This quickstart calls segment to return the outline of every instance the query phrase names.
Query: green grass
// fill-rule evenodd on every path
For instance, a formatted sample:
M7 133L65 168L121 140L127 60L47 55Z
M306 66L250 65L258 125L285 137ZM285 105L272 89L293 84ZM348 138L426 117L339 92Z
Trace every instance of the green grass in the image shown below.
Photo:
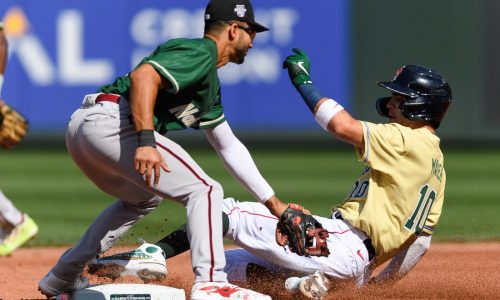
M69 245L77 240L100 212L114 200L96 188L76 167L65 151L59 150L50 151L23 150L19 151L2 151L0 162L2 169L0 176L0 187L19 209L30 214L40 226L40 234L30 245ZM445 165L447 172L447 186L444 210L434 240L445 241L500 240L500 219L498 215L500 208L500 151L471 151L445 150ZM318 215L327 216L332 206L342 200L363 168L362 164L356 161L354 151L334 150L328 151L276 151L253 149L253 156L260 169L282 200L302 204ZM157 210L139 222L121 241L125 244L134 244L139 236L151 241L155 241L184 222L185 212L182 206L172 201L164 201ZM224 185L226 195L242 200L253 200L249 194L227 173L213 151L197 150L190 152L207 173Z
M460 241L475 240L500 240L500 219L497 215L500 211L500 150L494 151L465 151L445 151L445 167L447 171L447 184L445 196L445 204L436 235L440 240L456 240Z

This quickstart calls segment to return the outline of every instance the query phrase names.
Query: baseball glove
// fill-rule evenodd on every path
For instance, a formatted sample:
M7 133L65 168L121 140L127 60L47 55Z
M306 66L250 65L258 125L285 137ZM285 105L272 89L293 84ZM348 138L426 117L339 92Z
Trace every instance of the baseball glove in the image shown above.
M4 148L9 149L20 143L26 134L28 129L28 123L26 119L19 113L4 102L5 101L0 100L0 146Z
M276 242L281 246L287 245L291 251L301 256L324 256L328 257L330 253L328 248L326 239L329 235L327 230L323 229L322 225L311 215L304 213L304 210L302 206L295 204L289 204L289 206L282 214L276 228Z

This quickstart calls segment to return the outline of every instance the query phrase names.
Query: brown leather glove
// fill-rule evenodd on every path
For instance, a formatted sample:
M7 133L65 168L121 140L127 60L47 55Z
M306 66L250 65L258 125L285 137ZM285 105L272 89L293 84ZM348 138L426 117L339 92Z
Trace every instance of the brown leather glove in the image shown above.
M14 109L7 105L4 101L0 100L0 146L4 148L9 149L20 143L26 134L28 129L28 123L25 117L24 117Z
M302 256L329 256L329 251L326 239L329 235L327 231L322 226L313 216L305 213L302 206L295 204L289 204L289 207L283 212L277 225L276 234L276 241L281 246L289 245L290 251Z

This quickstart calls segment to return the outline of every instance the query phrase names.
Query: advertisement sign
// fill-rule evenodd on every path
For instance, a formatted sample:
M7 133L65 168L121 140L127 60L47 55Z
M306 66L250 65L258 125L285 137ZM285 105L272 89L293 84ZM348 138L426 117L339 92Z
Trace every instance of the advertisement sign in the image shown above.
M71 114L80 104L85 94L93 93L99 86L112 82L116 76L126 74L146 55L158 45L169 39L181 37L201 37L203 33L205 1L157 0L132 1L105 0L69 1L65 0L27 1L1 0L0 11L9 43L9 55L2 97L28 117L33 132L63 131ZM346 107L350 106L350 94L349 4L348 0L322 1L275 1L253 0L256 21L270 28L269 32L258 34L243 65L229 64L218 70L222 86L222 97L226 118L234 128L253 130L308 129L317 129L309 111L289 81L287 73L282 67L282 62L294 46L303 49L309 54L312 61L312 79L324 96L332 97Z

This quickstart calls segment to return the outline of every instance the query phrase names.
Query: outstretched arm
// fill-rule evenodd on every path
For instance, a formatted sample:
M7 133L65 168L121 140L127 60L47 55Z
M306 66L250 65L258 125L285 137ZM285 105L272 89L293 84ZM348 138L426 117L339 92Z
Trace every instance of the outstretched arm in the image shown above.
M370 284L394 284L401 279L411 271L421 259L428 250L431 242L431 235L421 235L408 247L402 250L396 255L391 260L384 270L375 277L370 280Z
M287 69L292 83L298 91L309 108L314 115L316 120L322 128L336 136L336 137L357 147L363 147L363 130L361 122L355 119L338 103L334 100L323 96L316 88L313 83L310 76L310 61L307 55L303 50L295 48L294 50L295 54L288 56L283 63L283 68Z
M276 197L272 188L262 176L256 166L248 150L234 134L226 121L216 127L204 130L210 143L223 161L226 168L231 174L236 179L262 203L267 207L273 215L280 217L282 213L288 206Z

